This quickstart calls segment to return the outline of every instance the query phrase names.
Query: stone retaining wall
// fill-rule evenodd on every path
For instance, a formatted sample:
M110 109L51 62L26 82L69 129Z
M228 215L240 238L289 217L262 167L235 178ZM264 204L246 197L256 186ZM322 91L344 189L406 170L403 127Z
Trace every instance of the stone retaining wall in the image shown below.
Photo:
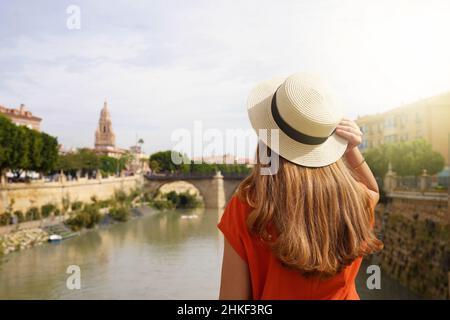
M13 198L14 200L13 210L20 210L24 212L33 206L40 207L45 204L52 203L60 207L64 198L68 198L70 202L80 201L89 203L94 195L99 200L105 200L111 198L116 190L121 190L128 192L137 187L142 186L143 182L142 176L132 176L130 177L115 177L92 179L87 179L83 178L78 180L72 181L46 182L41 181L28 183L13 183L0 185L0 214L6 211Z
M377 205L377 227L381 233L385 248L378 256L382 270L413 291L426 298L449 299L449 259L450 255L449 242L450 227L449 222L449 206L447 198L442 196L427 196L402 193L389 195L389 202L385 205Z

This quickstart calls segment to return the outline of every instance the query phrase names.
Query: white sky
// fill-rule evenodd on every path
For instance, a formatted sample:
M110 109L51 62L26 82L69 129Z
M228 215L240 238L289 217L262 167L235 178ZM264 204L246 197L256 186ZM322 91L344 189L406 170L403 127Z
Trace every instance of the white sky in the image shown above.
M279 75L286 76L300 70L319 72L332 83L345 105L349 117L383 111L404 103L450 90L450 1L361 1L316 1L234 1L230 0L198 1L76 1L81 9L81 30L66 29L67 7L72 1L0 1L0 104L10 107L25 103L34 114L43 118L42 128L68 147L92 146L98 118L104 99L108 100L119 146L128 147L134 143L136 135L144 139L146 152L170 148L175 144L169 139L173 130L181 128L192 129L195 120L202 120L204 128L231 129L249 129L245 107L248 91L259 81Z

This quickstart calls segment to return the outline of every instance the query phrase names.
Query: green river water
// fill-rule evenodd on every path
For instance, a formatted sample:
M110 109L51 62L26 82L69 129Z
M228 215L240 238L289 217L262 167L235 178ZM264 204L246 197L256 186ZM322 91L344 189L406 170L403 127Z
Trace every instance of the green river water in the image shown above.
M223 243L223 237L216 227L221 211L200 209L193 211L176 210L160 213L145 209L146 213L142 216L126 222L99 228L56 244L50 243L0 257L0 299L216 299L218 295ZM365 284L368 276L366 273L367 261L361 268L357 281L358 291L362 299L401 299L416 298L416 296L390 278L382 275L381 290L368 290ZM68 265L78 265L81 271L81 290L68 290L65 282L69 276L66 272Z

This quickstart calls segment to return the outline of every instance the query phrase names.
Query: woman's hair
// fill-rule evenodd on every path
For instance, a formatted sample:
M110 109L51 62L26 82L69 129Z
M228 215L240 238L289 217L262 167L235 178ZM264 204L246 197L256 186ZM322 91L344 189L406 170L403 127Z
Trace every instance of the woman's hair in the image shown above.
M384 244L375 237L372 226L374 221L374 204L367 188L357 181L342 160L324 167L314 168L304 167L288 161L280 156L278 172L272 175L260 175L263 166L258 159L251 174L239 186L237 195L253 208L247 219L248 229L254 234L271 245L273 252L283 265L296 270L307 276L330 277L337 274L359 257L381 250ZM276 232L276 238L271 240L270 227Z

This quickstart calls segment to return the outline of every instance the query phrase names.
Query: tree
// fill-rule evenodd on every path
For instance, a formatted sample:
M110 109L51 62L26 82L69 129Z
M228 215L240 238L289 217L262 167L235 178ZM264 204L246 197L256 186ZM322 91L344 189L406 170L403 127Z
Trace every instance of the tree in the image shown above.
M100 169L103 173L110 174L114 174L124 169L126 165L126 159L124 158L118 159L113 157L107 156L103 155L105 156L100 156L99 161L100 159Z
M182 153L175 151L168 150L164 151L157 152L151 155L149 159L149 165L151 169L157 168L159 172L172 173L179 172L177 173L184 172L189 172L189 160L186 155L180 154ZM172 161L172 153L180 159L182 159L182 164L177 164Z
M94 152L93 151L86 148L81 148L83 149L79 149L78 153L77 153L79 165L84 173L87 173L88 175L92 175L93 171L98 169L100 165L100 163L98 155Z
M13 131L12 138L10 142L13 146L12 152L10 155L10 165L9 169L13 172L16 178L20 177L20 176L24 169L28 169L30 164L29 152L30 144L30 136L29 129L23 126L17 126Z
M127 167L129 167L130 164L134 162L135 158L135 155L132 153L127 151L127 152L122 155L121 156L119 159L119 165L120 169L118 170L121 170Z
M149 166L152 171L153 172L158 173L160 171L159 162L155 160L150 160L149 162Z
M402 142L387 144L383 144L375 148L370 149L364 153L367 162L374 173L375 176L380 177L384 177L388 170L389 163L391 163L394 171L401 176L415 175L416 176L421 174L423 169L427 170L428 174L432 175L438 173L443 169L445 162L444 157L437 152L432 150L432 146L424 140L413 140L415 141Z
M14 124L6 117L0 116L0 174L4 174L6 170L11 170L17 179L24 170L42 172L53 170L55 166L58 153L58 144L57 139L43 132L39 132L35 130L22 126L18 126Z
M118 165L118 160L112 157L106 156L100 156L100 170L104 173L109 174L114 173L117 171Z
M11 156L13 151L14 145L10 142L12 141L13 131L15 130L15 126L10 120L5 117L0 115L0 175L3 175L7 169L11 167Z
M29 138L30 140L28 156L29 158L28 167L24 169L40 171L42 167L43 162L46 156L43 154L44 142L43 135L37 131L31 129Z
M55 167L56 170L65 172L67 174L76 175L77 170L81 170L81 166L78 158L76 154L74 153L68 153L66 154L61 154L58 156L57 163Z
M390 158L390 153L391 149L388 144L382 144L375 148L371 148L364 153L364 156L373 173L377 177L383 177L387 174Z
M72 175L76 175L79 171L83 175L87 174L88 176L92 175L94 170L98 170L100 167L100 158L96 153L91 150L86 148L81 148L77 152L69 153L63 155L59 155L57 160L56 169L61 170Z
M35 167L34 169L43 173L47 173L54 169L56 165L58 159L59 153L59 147L58 143L57 138L54 137L42 132L41 134L42 146L42 152L40 166Z
M441 154L437 152L432 150L432 146L424 140L415 140L410 143L411 153L413 153L414 164L413 167L413 174L418 175L422 172L423 169L426 169L428 174L432 175L436 174L441 171L444 167L445 163L445 159Z

